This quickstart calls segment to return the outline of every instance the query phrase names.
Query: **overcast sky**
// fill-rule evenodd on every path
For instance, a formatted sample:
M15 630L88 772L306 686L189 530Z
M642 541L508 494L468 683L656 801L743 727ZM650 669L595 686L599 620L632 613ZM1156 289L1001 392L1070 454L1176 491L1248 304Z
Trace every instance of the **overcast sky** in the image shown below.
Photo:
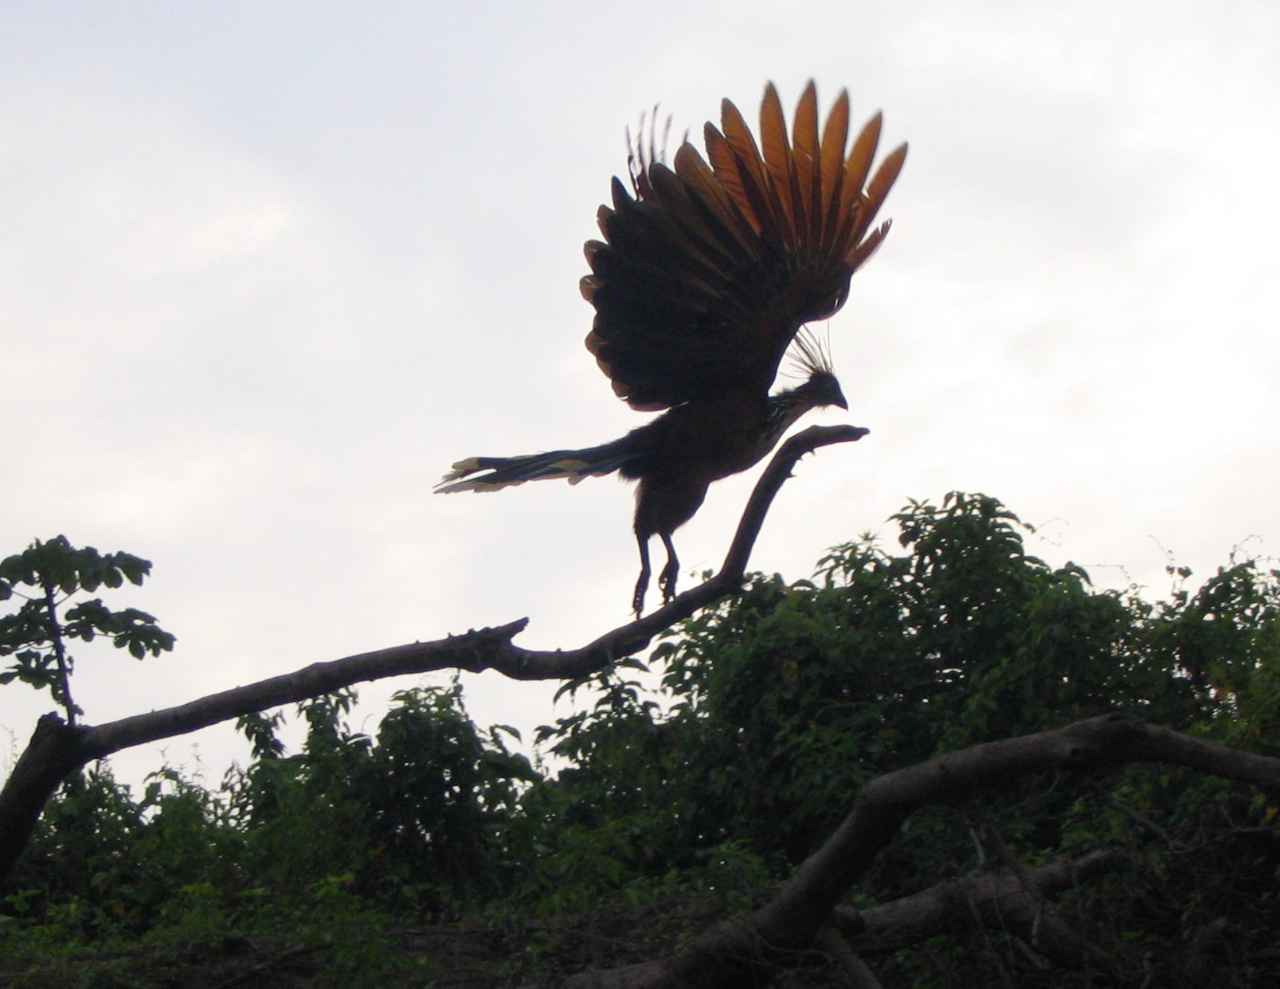
M827 547L867 531L895 534L886 519L910 498L939 500L952 488L994 494L1040 531L1029 547L1055 564L1074 559L1107 586L1134 580L1161 595L1170 558L1206 577L1237 548L1276 557L1280 546L1280 7L1272 0L1226 2L752 2L82 3L10 0L0 6L0 333L5 400L0 443L0 556L53 535L154 560L149 584L113 598L152 611L179 640L175 654L138 663L113 650L82 650L75 690L90 723L107 721L344 655L531 617L523 646L573 648L625 620L636 569L629 489L611 479L442 497L430 489L454 459L600 443L645 421L617 400L581 344L593 314L576 289L597 207L625 166L624 128L655 103L696 136L727 95L754 121L765 80L776 81L788 111L811 76L824 108L847 86L858 122L883 109L886 148L909 139L911 155L885 210L895 228L828 329L849 406L812 419L869 426L868 438L806 459L776 503L751 565L802 579ZM531 727L568 712L550 705L554 687L485 676L464 681L475 720ZM686 571L718 565L755 472L719 485L677 542ZM24 744L48 698L16 684L0 692L0 767ZM167 743L167 758L218 772L243 750L224 726ZM366 729L407 680L362 689ZM162 756L153 749L117 759L124 776L157 768Z

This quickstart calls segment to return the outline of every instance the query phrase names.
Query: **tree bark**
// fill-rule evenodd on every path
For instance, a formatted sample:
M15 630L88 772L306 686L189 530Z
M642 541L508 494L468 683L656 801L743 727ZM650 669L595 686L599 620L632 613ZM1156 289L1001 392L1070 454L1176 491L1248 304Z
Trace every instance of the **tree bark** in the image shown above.
M1044 899L1092 880L1123 865L1129 858L1117 849L1101 849L1076 858L1024 870L1034 892L1028 892L1024 878L1010 871L996 872L982 871L948 881L907 897L861 911L839 906L834 911L835 927L846 935L852 948L866 954L887 952L942 934L960 932L972 927L974 920L991 929L1010 933L1063 969L1078 970L1088 963L1109 963L1111 959L1099 959L1079 935L1062 924L1045 924Z
M56 713L48 713L39 719L31 740L14 767L0 794L0 881L7 877L31 834L46 802L65 778L85 764L91 757L84 754L83 741L88 729L68 724Z

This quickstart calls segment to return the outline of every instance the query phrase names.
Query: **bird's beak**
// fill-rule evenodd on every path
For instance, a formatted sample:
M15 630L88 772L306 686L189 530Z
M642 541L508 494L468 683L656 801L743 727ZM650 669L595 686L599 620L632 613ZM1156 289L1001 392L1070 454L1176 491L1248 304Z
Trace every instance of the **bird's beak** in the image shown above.
M832 403L843 410L848 411L848 404L842 392L838 390L836 399Z

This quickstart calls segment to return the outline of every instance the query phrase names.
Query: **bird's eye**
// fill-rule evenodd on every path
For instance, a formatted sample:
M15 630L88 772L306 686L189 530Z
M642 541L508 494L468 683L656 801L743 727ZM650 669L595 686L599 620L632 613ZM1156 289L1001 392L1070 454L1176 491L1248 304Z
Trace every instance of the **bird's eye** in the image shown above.
M839 311L846 302L849 291L849 284L847 282L819 303L814 306L814 314L808 318L805 322L819 321L829 318Z

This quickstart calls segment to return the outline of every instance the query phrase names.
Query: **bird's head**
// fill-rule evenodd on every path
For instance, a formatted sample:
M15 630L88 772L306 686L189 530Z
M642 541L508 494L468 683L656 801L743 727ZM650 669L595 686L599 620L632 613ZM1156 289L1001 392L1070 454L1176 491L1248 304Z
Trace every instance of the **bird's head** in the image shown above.
M847 411L848 405L836 376L831 371L819 371L812 374L809 379L798 391L804 394L813 406L835 406Z
M848 405L832 366L829 350L826 343L806 328L802 328L792 342L791 359L796 370L808 376L806 381L792 392L809 407L835 406L847 411Z

